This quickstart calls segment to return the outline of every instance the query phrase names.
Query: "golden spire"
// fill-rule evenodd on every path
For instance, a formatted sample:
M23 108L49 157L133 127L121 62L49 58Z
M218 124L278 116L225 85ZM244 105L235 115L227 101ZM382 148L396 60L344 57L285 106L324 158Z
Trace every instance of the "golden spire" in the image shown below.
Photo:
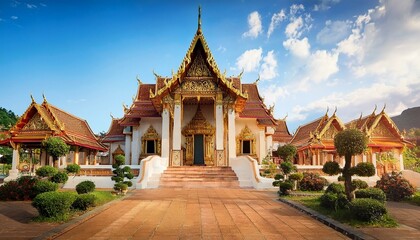
M260 80L260 75L258 73L258 77L253 84L257 84Z
M285 118L284 116L283 121L287 121L286 120L288 116L288 113L286 113Z
M335 110L334 111L333 116L335 116L337 111L337 106L335 106Z
M197 32L198 34L201 33L201 6L199 6L198 11L199 11L198 16L198 27Z
M44 103L47 103L47 100L44 94L42 94Z
M143 84L142 83L141 78L140 80L139 75L136 75L136 79L137 79L139 85Z
M112 112L110 112L110 116L113 120L114 119L114 115L113 117Z
M242 70L237 77L237 78L241 78L244 72L244 68L242 68Z
M386 107L386 103L384 103L384 106L381 112L382 113L384 113Z
M375 115L375 113L377 109L377 105L375 103L375 107L372 113L372 115Z
M35 101L31 93L30 96L33 104L34 102L35 104Z

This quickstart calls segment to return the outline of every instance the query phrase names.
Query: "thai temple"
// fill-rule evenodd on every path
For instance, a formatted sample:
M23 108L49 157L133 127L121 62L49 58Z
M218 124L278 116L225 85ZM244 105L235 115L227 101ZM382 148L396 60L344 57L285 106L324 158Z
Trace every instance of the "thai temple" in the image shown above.
M124 115L120 118L112 118L108 133L100 140L94 136L87 122L51 105L45 98L42 104L36 103L34 99L26 111L0 144L13 148L13 164L9 179L17 178L19 171L25 171L20 162L20 155L24 152L40 160L40 165L52 164L51 157L42 149L41 142L49 136L58 136L71 146L70 153L58 161L58 167L62 168L71 163L82 165L83 174L70 180L70 187L83 180L94 179L97 187L112 187L111 174L111 166L116 155L125 155L125 165L130 165L137 176L133 181L135 188L150 188L162 186L167 172L182 168L184 172L197 171L201 168L215 169L238 182L237 187L269 188L273 180L259 176L262 159L270 159L279 146L289 143L297 147L298 151L294 161L299 171L321 171L323 164L328 161L337 161L344 165L343 159L336 154L333 139L337 133L347 128L356 128L364 132L369 138L368 150L362 155L354 157L353 164L360 162L372 162L376 167L378 175L390 171L403 169L402 149L409 143L404 140L396 126L384 111L356 119L345 124L337 117L336 111L329 117L328 112L319 118L298 128L293 136L289 132L285 119L274 119L273 114L273 107L266 106L259 92L257 81L253 83L242 83L242 73L237 76L228 76L219 69L206 41L201 26L201 13L199 13L198 26L188 50L177 71L170 76L160 76L154 72L155 79L147 84L138 79L138 87L135 98L130 106L124 106Z

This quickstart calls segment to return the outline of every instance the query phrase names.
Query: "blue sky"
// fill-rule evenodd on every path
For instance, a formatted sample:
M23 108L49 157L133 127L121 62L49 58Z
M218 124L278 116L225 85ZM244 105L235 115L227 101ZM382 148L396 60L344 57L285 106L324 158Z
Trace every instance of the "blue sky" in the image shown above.
M371 114L376 104L380 110L386 103L386 111L392 116L409 107L420 106L420 2L412 0L352 0L216 1L79 1L61 0L51 1L1 0L0 5L0 106L21 115L30 103L30 93L40 103L44 93L50 103L88 121L94 132L107 131L110 121L110 113L117 118L123 116L122 103L130 105L137 88L137 75L146 83L154 83L153 71L164 76L170 76L172 70L176 71L184 57L197 28L198 5L202 5L202 26L205 37L218 65L222 72L226 69L228 76L237 75L244 69L242 81L246 83L254 82L260 75L259 88L267 106L275 103L275 117L282 118L287 115L288 125L292 132L301 124L307 123L322 115L329 108L331 114L336 106L337 114L345 122L362 114Z

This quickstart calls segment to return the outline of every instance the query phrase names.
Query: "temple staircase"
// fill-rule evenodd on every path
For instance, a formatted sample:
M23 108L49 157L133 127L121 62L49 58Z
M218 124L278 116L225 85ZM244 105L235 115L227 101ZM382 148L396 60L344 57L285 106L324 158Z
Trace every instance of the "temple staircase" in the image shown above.
M160 188L239 188L239 183L238 178L233 170L229 167L218 167L196 166L184 166L180 167L168 167L161 176L160 183Z

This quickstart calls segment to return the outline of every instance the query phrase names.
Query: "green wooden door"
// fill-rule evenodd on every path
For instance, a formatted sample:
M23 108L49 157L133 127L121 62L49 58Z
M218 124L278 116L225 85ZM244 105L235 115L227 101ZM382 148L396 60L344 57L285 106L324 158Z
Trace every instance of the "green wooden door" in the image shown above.
M197 135L194 135L194 165L204 165L204 148L203 135L201 134Z

